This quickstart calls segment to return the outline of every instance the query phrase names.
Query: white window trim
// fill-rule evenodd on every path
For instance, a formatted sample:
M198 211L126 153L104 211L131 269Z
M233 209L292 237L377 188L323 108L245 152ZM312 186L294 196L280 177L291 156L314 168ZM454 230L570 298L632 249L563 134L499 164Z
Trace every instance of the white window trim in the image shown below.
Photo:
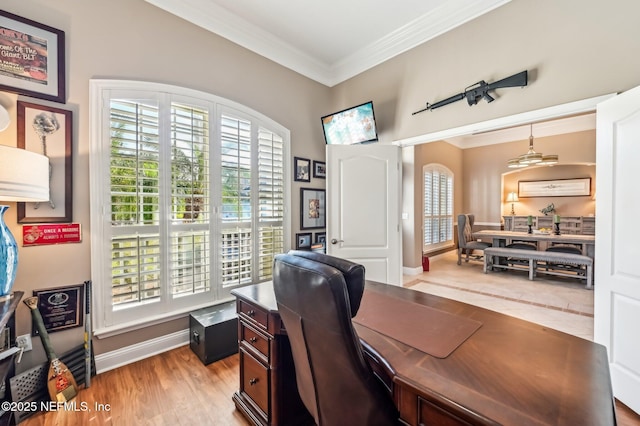
M109 174L109 157L104 140L110 138L104 110L108 108L108 98L102 95L107 91L123 91L129 96L136 91L146 94L155 93L159 96L163 94L189 98L194 104L211 103L212 128L210 141L218 141L218 117L220 109L230 110L248 117L267 128L275 130L284 138L284 194L285 198L283 231L285 252L290 249L291 234L290 217L291 184L290 155L290 131L286 128L263 114L236 102L201 91L159 83L123 80L108 80L94 79L90 81L90 153L89 158L90 176L91 255L93 284L92 300L94 324L94 336L107 337L188 316L190 311L231 299L227 296L217 293L219 289L214 289L217 300L208 300L199 305L180 308L166 314L148 316L143 319L112 325L107 325L107 304L111 299L111 284L101 282L110 266L106 254L111 252L110 241L104 234L104 221L109 221L108 202L105 198L103 185ZM213 211L216 217L220 212Z
M425 218L425 205L426 201L424 198L425 190L424 186L425 177L425 173L428 169L430 171L437 170L450 176L453 182L455 182L455 176L452 170L441 164L437 163L431 163L423 166L422 171L422 193L423 197L422 204L422 213L421 217L422 221L422 229L423 233L422 238L422 243L423 253L426 254L454 246L454 224L454 215L452 214L452 239L446 241L424 245L425 237L425 230L424 226ZM452 191L451 198L454 205L454 194L455 190L452 185ZM452 205L452 212L454 206Z

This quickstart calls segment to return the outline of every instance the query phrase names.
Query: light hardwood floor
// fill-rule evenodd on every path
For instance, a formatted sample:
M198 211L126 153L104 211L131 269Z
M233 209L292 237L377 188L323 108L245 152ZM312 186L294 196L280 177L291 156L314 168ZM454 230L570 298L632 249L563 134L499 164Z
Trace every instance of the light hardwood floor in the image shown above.
M238 355L204 366L187 345L179 348L93 377L91 387L80 391L76 401L86 403L91 411L81 412L62 411L36 414L20 424L26 426L127 425L187 425L244 426L249 424L235 408L230 396L239 388ZM474 304L533 321L550 321L549 326L568 327L564 330L588 339L589 327L589 302L592 292L581 289L585 286L570 281L560 282L541 281L529 282L524 274L510 273L483 274L480 264L455 265L455 255L450 253L431 260L431 272L405 278L405 286ZM640 426L640 416L617 401L618 426ZM545 298L539 294L556 284L552 298ZM110 411L95 411L96 404L109 405ZM574 301L581 292L584 298L579 304ZM566 297L573 299L565 302Z

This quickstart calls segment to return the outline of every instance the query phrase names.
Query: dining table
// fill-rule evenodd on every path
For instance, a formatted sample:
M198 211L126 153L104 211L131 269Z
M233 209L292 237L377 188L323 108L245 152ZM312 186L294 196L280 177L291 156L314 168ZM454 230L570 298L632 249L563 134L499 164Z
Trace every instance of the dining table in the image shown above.
M498 230L482 230L472 233L473 238L481 240L491 239L494 247L503 247L515 241L535 242L538 250L545 250L552 245L563 244L579 246L582 250L582 254L593 258L595 253L595 235L573 234L555 234L552 230L551 232L533 231L533 233Z

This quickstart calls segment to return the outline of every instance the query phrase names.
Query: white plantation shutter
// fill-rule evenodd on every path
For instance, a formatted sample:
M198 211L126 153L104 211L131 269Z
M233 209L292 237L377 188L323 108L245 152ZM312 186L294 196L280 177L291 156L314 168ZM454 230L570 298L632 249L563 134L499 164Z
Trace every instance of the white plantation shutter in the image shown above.
M453 174L450 170L443 166L435 164L423 166L424 188L423 244L423 251L426 252L453 244Z
M223 114L220 121L221 125L221 143L222 213L222 237L220 241L219 260L222 273L222 286L234 286L252 282L253 247L252 242L252 211L251 198L253 191L251 179L252 174L251 167L251 135L252 129L249 121Z
M110 103L110 190L112 235L111 244L111 287L114 306L136 303L157 299L161 293L161 271L159 233L160 210L158 169L160 160L159 155L158 130L159 122L157 105L115 100Z
M185 312L228 299L232 287L271 280L273 257L285 251L288 239L286 209L289 188L286 184L289 135L287 130L250 109L204 93L150 83L127 82L126 89L118 88L118 82L106 81L92 84L92 125L102 130L92 136L90 159L92 175L92 232L100 238L92 238L92 274L97 297L102 302L96 328L117 329L119 324L140 323ZM144 89L132 90L130 84L141 85Z
M171 103L171 216L169 253L170 292L172 296L207 292L211 289L210 280L210 220L209 163L209 111L204 109L176 103Z
M258 247L259 259L258 274L260 280L268 280L272 274L273 259L276 254L284 252L284 205L285 201L284 192L284 158L285 145L282 137L264 128L260 128L258 134L258 221L259 232Z

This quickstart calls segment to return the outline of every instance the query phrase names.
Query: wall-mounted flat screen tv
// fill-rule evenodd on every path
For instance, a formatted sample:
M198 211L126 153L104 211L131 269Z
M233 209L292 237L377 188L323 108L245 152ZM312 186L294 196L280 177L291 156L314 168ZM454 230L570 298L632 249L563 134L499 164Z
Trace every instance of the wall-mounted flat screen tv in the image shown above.
M331 145L336 144L349 145L353 144L373 142L378 140L376 125L372 101L371 101L323 117L321 118L324 134L326 144Z

